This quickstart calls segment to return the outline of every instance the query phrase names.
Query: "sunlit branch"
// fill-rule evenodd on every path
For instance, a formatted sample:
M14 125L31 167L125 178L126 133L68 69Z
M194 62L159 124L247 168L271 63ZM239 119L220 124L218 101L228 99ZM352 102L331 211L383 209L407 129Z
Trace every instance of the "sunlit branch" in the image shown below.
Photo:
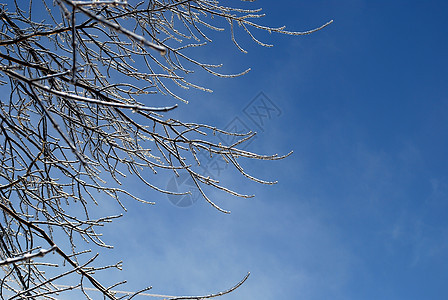
M92 250L113 248L101 235L101 227L122 215L95 216L109 198L125 211L129 199L151 205L155 203L144 189L152 190L172 196L184 196L196 191L214 208L224 213L231 213L208 195L210 187L235 197L250 198L254 195L239 192L203 172L201 156L220 159L242 178L263 184L276 184L275 180L260 179L243 164L245 159L272 161L291 155L265 155L249 151L245 147L255 137L255 132L239 133L226 131L210 125L173 119L172 110L178 106L177 101L187 102L186 90L191 89L207 92L211 90L194 81L192 73L200 72L230 79L246 74L250 69L223 75L219 70L223 66L218 61L206 62L196 50L209 44L222 34L227 34L240 52L246 52L245 45L237 39L239 32L244 33L257 44L266 47L271 45L257 37L257 31L290 35L307 35L327 27L332 21L312 30L290 32L283 27L263 26L261 9L231 7L227 2L199 0L126 1L122 0L35 0L31 1L11 1L0 5L0 82L3 93L0 102L0 261L4 274L0 282L0 297L11 299L58 299L60 294L77 289L89 299L88 293L97 290L106 298L118 299L118 288L123 282L113 283L108 287L96 279L97 273L106 269L121 269L121 263L101 265L94 257L85 257ZM152 181L156 176L179 176L185 173L192 182L191 190L171 190ZM178 297L165 296L170 299L206 299L228 294L245 282L246 278L225 292L200 296ZM127 190L126 183L137 180L144 187L138 191ZM145 294L146 288L137 292L122 294L127 299ZM61 278L74 283L66 286L57 284ZM217 135L232 141L224 145ZM101 208L91 213L94 206Z

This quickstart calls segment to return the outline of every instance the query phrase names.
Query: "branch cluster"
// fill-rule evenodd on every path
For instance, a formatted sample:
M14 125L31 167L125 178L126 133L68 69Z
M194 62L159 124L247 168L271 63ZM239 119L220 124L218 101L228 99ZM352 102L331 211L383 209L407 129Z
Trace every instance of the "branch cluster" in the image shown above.
M92 275L97 271L121 266L92 267L95 256L85 259L88 253L82 241L109 248L96 229L120 216L90 217L89 206L98 204L93 192L103 192L121 204L119 195L123 194L143 202L148 202L119 187L124 177L132 175L152 189L169 194L186 194L166 190L151 183L144 172L168 171L177 174L181 170L188 172L204 199L218 210L228 213L207 197L203 186L211 186L236 196L247 197L220 184L218 180L202 175L198 170L200 152L220 156L247 178L265 184L273 184L248 174L239 163L240 158L275 160L283 157L275 155L265 156L239 149L239 145L253 137L254 133L240 134L220 130L211 126L166 118L160 114L176 108L176 103L160 106L148 105L150 95L159 93L181 101L186 101L174 92L175 88L209 90L189 81L187 76L198 68L220 77L236 77L248 72L224 76L216 70L220 65L204 63L189 55L191 49L212 42L207 32L224 30L216 20L226 21L233 41L237 48L245 52L235 39L234 30L235 23L261 46L270 46L256 39L251 30L256 29L292 35L308 34L314 31L294 32L259 25L255 21L263 16L259 9L243 9L223 6L216 0L177 0L143 1L133 4L123 0L98 0L86 1L60 0L14 1L9 4L0 4L0 84L9 86L9 96L2 94L0 105L0 207L3 212L0 224L0 259L5 275L0 284L0 295L13 294L12 298L51 298L60 293L79 288L89 297L84 286L86 280L109 299L117 299L111 287L105 288ZM45 254L45 259L57 255L71 267L68 271L48 278L46 269L60 266L54 263L36 263ZM74 273L79 274L79 284L59 289L53 281ZM238 141L231 145L222 145L211 138L216 133L235 136ZM39 248L51 249L29 254ZM206 297L180 298L175 299L197 299Z

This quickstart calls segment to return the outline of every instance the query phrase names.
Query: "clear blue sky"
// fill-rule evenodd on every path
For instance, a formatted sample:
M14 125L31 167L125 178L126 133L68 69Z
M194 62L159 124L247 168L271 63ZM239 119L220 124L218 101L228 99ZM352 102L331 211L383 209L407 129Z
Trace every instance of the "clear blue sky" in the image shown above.
M151 207L129 204L130 213L113 226L117 243L125 236L130 240L117 246L116 253L125 254L125 272L136 287L151 284L156 292L172 294L200 294L226 289L251 270L251 277L238 291L224 299L448 299L448 127L448 26L446 22L448 3L444 1L344 1L258 1L253 5L263 7L267 15L263 22L274 26L285 25L292 30L307 30L334 19L334 23L323 31L304 37L290 37L258 33L258 37L276 45L271 49L261 48L239 35L249 54L238 54L227 35L222 35L213 51L199 50L211 62L224 62L224 72L237 72L252 66L252 72L242 78L226 80L198 75L199 80L214 90L213 94L193 93L188 106L181 106L175 116L225 126L236 117L260 135L248 148L263 153L285 153L294 149L293 156L279 162L246 162L247 169L263 178L279 180L276 186L264 186L248 183L243 177L229 171L223 172L219 178L242 191L257 194L255 199L243 200L212 192L213 199L223 207L232 210L232 215L220 214L202 200L185 209L176 208L162 195L153 195L158 205ZM266 121L262 131L249 121L243 110L259 92L263 92L282 112Z
M221 299L448 299L448 64L448 1L270 1L265 0L252 3L253 7L262 7L267 15L260 23L275 26L286 25L289 30L309 30L334 18L334 24L310 36L295 37L253 32L262 40L274 44L272 49L263 48L251 42L240 31L238 36L248 54L239 54L231 42L227 32L215 38L216 46L197 50L210 63L224 62L224 73L239 72L251 66L250 74L236 79L220 79L201 73L194 75L198 82L214 90L213 94L191 92L188 105L182 105L170 116L224 127L236 118L260 134L248 149L265 154L295 152L288 159L275 162L245 162L246 169L264 179L280 181L276 186L263 186L249 182L243 177L229 170L219 173L219 179L240 191L257 194L254 199L240 199L210 190L209 195L221 206L232 211L230 215L220 213L200 199L188 208L180 208L172 204L166 196L148 190L142 185L134 184L127 186L139 196L158 204L151 206L124 200L129 211L124 217L105 229L105 241L116 245L114 250L105 253L105 260L124 259L124 272L114 274L114 281L127 278L129 291L152 284L154 293L181 295L207 294L229 288L250 270L251 276L241 289ZM278 110L259 128L243 111L261 91L267 96ZM162 187L167 186L172 177L160 177L155 180ZM104 212L117 212L116 206L104 204Z

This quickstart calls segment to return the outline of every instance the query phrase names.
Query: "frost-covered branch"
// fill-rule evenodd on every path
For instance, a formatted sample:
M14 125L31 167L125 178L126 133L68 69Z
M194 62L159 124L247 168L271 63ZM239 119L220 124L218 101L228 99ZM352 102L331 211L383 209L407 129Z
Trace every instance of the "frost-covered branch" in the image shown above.
M242 133L228 132L210 125L173 119L171 114L181 101L187 102L184 90L195 89L207 92L212 91L195 82L190 73L204 71L218 77L235 77L243 75L250 70L235 70L234 74L219 73L220 63L204 61L194 50L210 43L221 34L228 34L239 51L246 52L234 31L240 30L261 46L271 46L256 37L258 31L292 35L306 35L326 27L331 21L318 28L301 32L263 25L261 9L247 8L251 1L241 1L242 7L230 7L225 1L191 0L126 1L122 0L35 0L30 1L8 1L0 5L0 83L3 93L0 100L0 264L4 272L0 285L0 297L14 299L50 299L79 288L88 299L89 288L97 289L107 298L116 299L113 289L122 282L107 287L95 278L96 273L108 269L121 269L121 263L96 266L95 256L87 257L92 249L113 248L102 239L100 229L122 215L93 217L91 211L94 206L101 206L104 200L98 194L114 199L124 211L123 197L153 205L152 199L141 198L122 186L126 180L138 180L149 189L172 195L185 195L191 191L170 191L155 184L151 176L178 176L181 171L187 174L205 201L221 212L230 213L208 196L208 188L213 188L233 196L245 198L250 197L201 172L200 156L220 157L247 179L263 184L274 184L274 181L257 178L242 166L244 158L260 160L278 160L288 155L264 155L244 150L244 145L254 138L254 132ZM245 281L246 277L239 284L225 292L198 297L179 297L171 299L202 299L220 296L231 292ZM58 287L56 281L62 278L76 282L66 287ZM233 138L231 144L223 145L216 135ZM53 251L56 255L45 255Z

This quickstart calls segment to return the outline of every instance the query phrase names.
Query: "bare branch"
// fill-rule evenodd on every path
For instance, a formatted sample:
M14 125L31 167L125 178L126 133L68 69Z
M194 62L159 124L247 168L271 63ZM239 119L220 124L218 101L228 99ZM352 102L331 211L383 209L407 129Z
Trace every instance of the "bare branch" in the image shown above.
M33 253L28 253L22 256L17 257L13 258L8 258L5 260L0 261L0 266L8 264L17 263L17 262L26 261L30 260L36 257L42 257L46 255L48 253L54 251L52 250L56 250L57 246L55 245L48 249L41 249L40 251Z
M207 195L207 188L213 188L236 197L249 198L253 196L241 193L203 172L201 157L220 158L244 178L263 184L275 184L276 181L261 179L244 168L242 159L277 160L290 155L264 155L244 150L254 137L255 132L241 133L229 132L207 124L189 123L174 119L170 115L178 101L188 102L182 95L184 90L195 89L207 92L212 91L193 81L191 73L204 71L218 77L232 78L246 74L250 69L227 74L219 73L220 63L208 62L197 56L195 50L206 45L221 34L228 34L238 50L246 52L244 45L236 39L238 30L248 35L255 43L267 47L271 45L256 38L256 31L293 35L307 35L328 26L331 21L315 29L303 31L289 31L282 27L269 27L261 24L262 10L232 7L222 1L192 0L127 1L123 0L32 0L26 1L11 1L0 5L0 84L6 93L0 101L0 264L4 272L0 285L0 297L12 299L58 299L60 294L78 289L89 299L91 290L98 290L105 298L118 299L120 281L107 287L96 279L95 274L106 269L121 269L121 263L97 266L96 255L86 259L87 252L112 248L101 236L101 228L122 215L91 216L92 206L101 206L103 199L96 196L98 192L112 199L126 212L123 198L154 204L153 200L140 197L123 187L127 180L137 180L150 189L172 196L184 196L196 191L214 208L224 213L230 213ZM183 172L191 181L191 190L179 191L158 186L147 177L149 173L164 176L180 176ZM243 284L248 276L225 292L203 296L174 297L163 296L170 299L206 299L228 294ZM126 292L123 297L129 299L144 293L149 287L134 293ZM74 283L64 286L57 283L61 278ZM224 145L217 135L232 140ZM47 255L50 251L58 255Z

